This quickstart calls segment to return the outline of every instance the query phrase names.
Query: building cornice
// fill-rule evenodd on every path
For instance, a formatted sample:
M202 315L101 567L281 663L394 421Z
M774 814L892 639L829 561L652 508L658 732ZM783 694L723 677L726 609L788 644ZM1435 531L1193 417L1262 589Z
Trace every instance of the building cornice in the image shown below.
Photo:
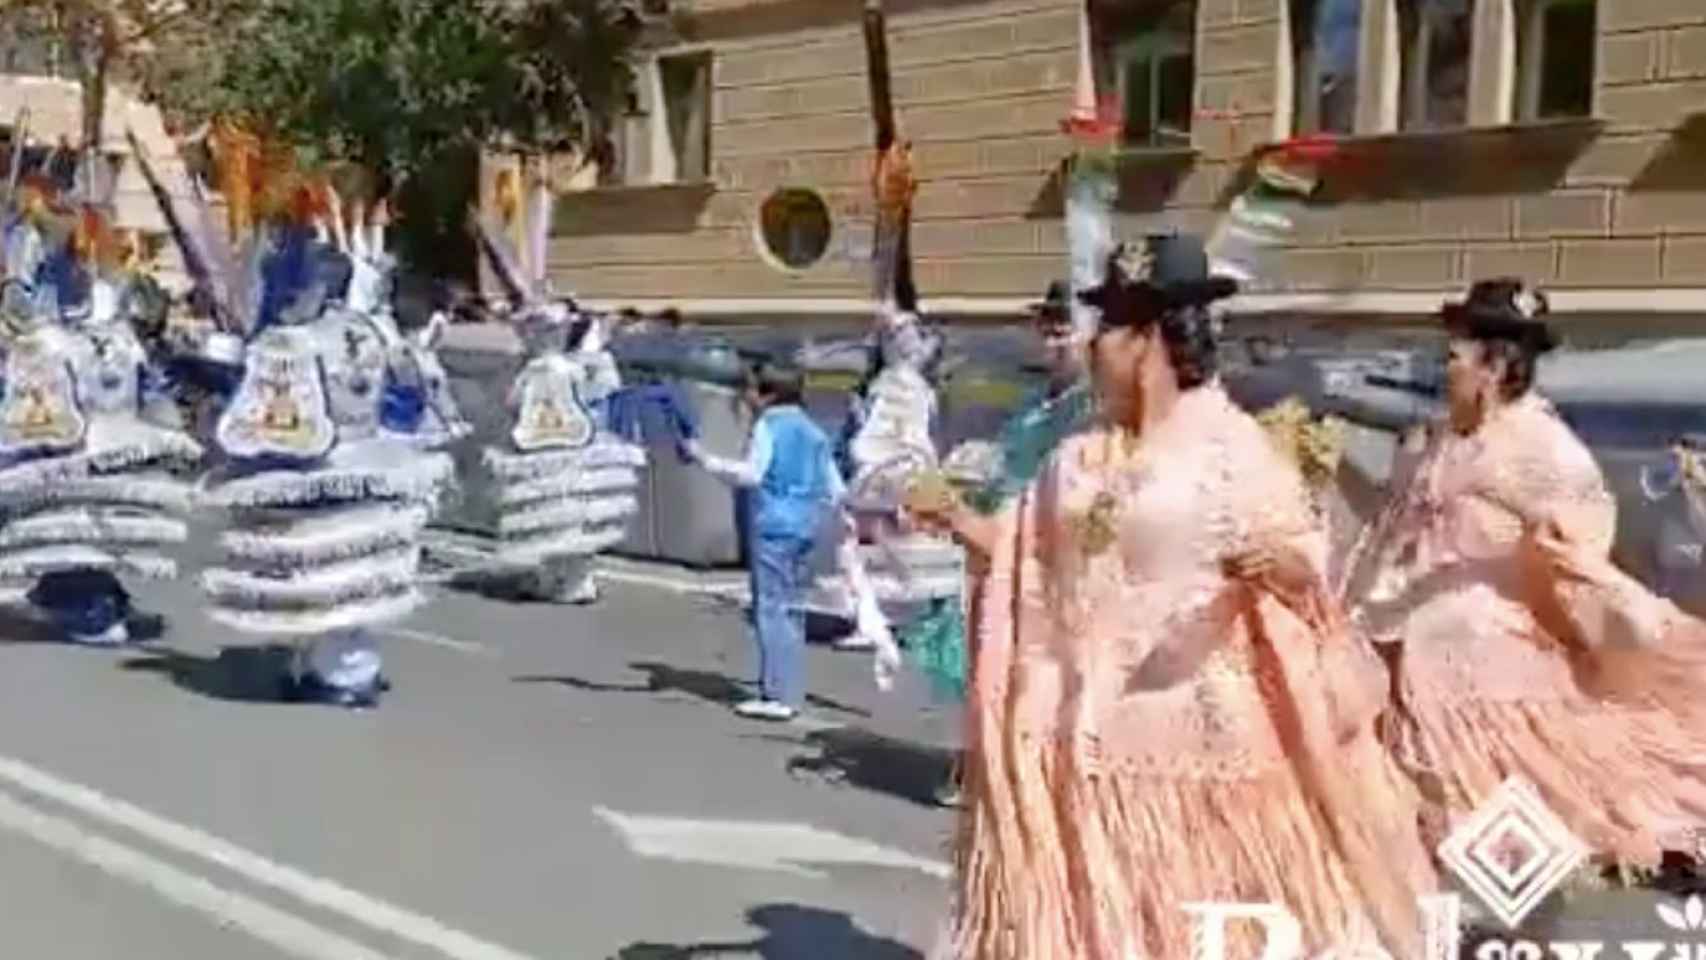
M1457 294L1456 290L1427 293L1367 292L1304 294L1247 294L1226 301L1226 311L1243 315L1295 315L1424 316L1436 312L1444 300ZM590 297L582 302L596 310L634 309L646 313L672 308L690 316L725 318L762 315L813 318L870 315L875 309L873 302L857 298L711 298L604 300ZM1699 314L1706 319L1706 287L1657 289L1609 288L1547 291L1553 315L1589 314ZM927 314L993 321L1022 316L1035 299L1020 297L925 298L920 307Z

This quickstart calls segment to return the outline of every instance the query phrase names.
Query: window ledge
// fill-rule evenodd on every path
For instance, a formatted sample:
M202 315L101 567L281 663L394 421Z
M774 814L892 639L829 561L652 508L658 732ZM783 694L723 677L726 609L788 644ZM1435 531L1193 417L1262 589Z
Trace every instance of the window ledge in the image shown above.
M1371 135L1337 135L1302 137L1295 141L1262 144L1251 152L1258 159L1273 153L1306 145L1318 145L1321 149L1338 153L1379 152L1387 150L1428 149L1444 146L1495 143L1517 140L1583 139L1597 135L1607 124L1602 118L1584 117L1553 120L1527 121L1497 126L1398 131Z
M617 197L629 195L664 194L676 192L695 193L707 193L715 191L717 187L715 181L709 179L649 184L628 184L602 185L582 190L567 191L561 195L565 198L579 197L598 197L602 196Z

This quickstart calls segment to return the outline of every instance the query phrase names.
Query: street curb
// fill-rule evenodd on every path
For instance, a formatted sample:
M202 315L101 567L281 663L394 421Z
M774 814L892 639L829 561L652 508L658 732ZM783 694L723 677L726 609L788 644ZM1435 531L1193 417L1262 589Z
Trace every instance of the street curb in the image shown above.
M676 564L603 554L595 557L596 575L602 581L666 590L679 595L704 598L744 609L751 608L750 576L743 570L700 570ZM505 576L493 566L489 538L443 530L428 530L423 539L422 580L429 584L480 585ZM813 589L803 605L809 614L840 620L846 612L819 589Z
M745 571L717 570L703 571L663 562L652 562L600 554L595 560L597 576L606 581L665 589L679 594L710 597L744 605L750 603L750 592ZM490 541L483 537L440 530L429 530L423 538L423 580L429 583L475 583L504 575L493 565Z

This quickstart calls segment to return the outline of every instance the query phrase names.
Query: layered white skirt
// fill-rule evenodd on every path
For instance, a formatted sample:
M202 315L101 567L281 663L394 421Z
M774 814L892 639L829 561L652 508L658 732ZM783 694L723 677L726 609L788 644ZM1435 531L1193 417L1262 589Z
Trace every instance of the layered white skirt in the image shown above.
M454 481L454 464L447 454L425 451L406 443L377 440L337 448L323 464L307 470L274 469L232 477L209 487L207 500L228 513L229 523L221 538L225 564L205 571L201 579L211 618L244 633L303 636L381 624L409 615L423 601L419 573L421 535L438 502Z
M202 447L184 433L163 429L136 418L116 417L93 420L81 451L0 467L0 592L16 597L43 575L85 568L148 578L169 578L177 575L177 563L163 551L187 539L186 517L194 500L193 471L202 460Z
M643 447L603 435L583 449L520 453L486 448L483 463L496 481L499 510L496 562L499 567L531 567L557 558L592 555L616 545L627 536L629 523L638 509L638 494L647 457Z

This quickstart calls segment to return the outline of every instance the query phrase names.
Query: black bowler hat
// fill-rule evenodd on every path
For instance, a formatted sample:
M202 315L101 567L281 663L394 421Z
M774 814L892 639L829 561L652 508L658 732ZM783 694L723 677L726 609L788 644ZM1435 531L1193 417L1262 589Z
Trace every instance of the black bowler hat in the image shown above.
M1543 293L1528 290L1519 278L1498 278L1475 282L1462 302L1448 302L1442 307L1441 315L1449 331L1478 340L1495 340L1515 342L1538 352L1547 352L1558 344L1548 326L1541 318L1549 312L1549 304Z
M1042 299L1029 305L1029 309L1032 314L1058 314L1067 312L1070 306L1069 301L1069 291L1066 283L1057 280L1050 283Z
M1081 293L1078 299L1109 314L1118 313L1121 306L1147 306L1155 309L1207 304L1237 293L1237 281L1210 273L1207 254L1202 241L1192 234L1151 234L1140 243L1125 243L1118 246L1109 257L1104 282L1099 286Z

